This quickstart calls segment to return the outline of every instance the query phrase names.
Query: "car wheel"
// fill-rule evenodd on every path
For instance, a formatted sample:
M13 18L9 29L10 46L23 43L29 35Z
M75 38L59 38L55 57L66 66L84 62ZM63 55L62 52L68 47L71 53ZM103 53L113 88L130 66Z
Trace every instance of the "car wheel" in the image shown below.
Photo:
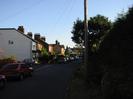
M1 81L0 82L0 88L4 88L5 86L5 81L3 80Z

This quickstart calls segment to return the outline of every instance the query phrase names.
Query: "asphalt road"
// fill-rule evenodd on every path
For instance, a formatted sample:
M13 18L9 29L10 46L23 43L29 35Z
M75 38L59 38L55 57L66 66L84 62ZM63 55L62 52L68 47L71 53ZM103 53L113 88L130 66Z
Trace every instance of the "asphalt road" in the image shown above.
M78 62L71 62L73 63L65 64L47 65L41 67L37 69L36 70L33 75L33 77L27 78L22 81L12 81L8 82L5 89L4 90L0 90L0 99L64 99L65 94L68 83L71 78L73 72L79 64Z

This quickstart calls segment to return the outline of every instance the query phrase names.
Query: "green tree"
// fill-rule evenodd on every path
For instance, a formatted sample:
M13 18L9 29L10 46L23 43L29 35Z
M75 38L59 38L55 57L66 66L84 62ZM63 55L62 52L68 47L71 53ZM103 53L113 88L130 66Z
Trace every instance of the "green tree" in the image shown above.
M41 56L39 58L40 63L47 63L49 60L49 54L45 48L42 48L41 52Z
M68 45L65 50L65 56L69 56L70 54Z
M93 48L93 49L98 47L100 43L103 38L108 32L111 28L111 26L112 26L110 21L109 21L107 17L100 15L98 15L94 17L91 17L88 23L89 25L89 43L91 48Z
M83 41L84 37L84 25L82 20L78 19L77 19L75 23L74 21L73 29L71 33L73 34L72 38L73 42L75 42L77 44L82 44L84 40Z
M47 52L46 48L42 48L41 53L42 56L47 55L48 57L48 52Z
M105 34L110 30L112 25L110 21L109 21L107 17L100 15L98 15L94 17L89 18L91 19L89 20L88 21L88 29L89 33L88 37L89 41L89 45L91 48L94 47L94 44L97 46ZM78 19L77 19L75 23L74 21L73 29L71 33L73 34L72 39L76 44L82 45L83 44L84 46L84 22L82 20Z
M132 78L133 72L133 61L132 63L133 55L133 33L133 27L132 29L133 23L133 6L131 9L130 7L127 13L123 13L120 15L119 15L117 19L114 23L113 27L101 44L99 52L99 60L103 60L101 62L101 67L102 65L105 72L105 73L102 80L103 84L102 89L103 87L103 94L105 98L106 99L132 99L133 97L133 93L132 91L133 87L131 84L133 80Z
M89 60L88 60L89 62L86 72L87 81L90 83L91 82L95 82L99 84L100 82L101 74L99 74L100 69L101 69L97 61L98 61L97 54L97 52L101 42L105 36L110 30L112 26L111 20L110 22L107 17L101 15L97 15L93 17L91 17L88 21L88 48L89 46L88 50L89 50L88 56ZM76 22L74 22L72 33L73 34L72 39L75 43L80 45L84 45L84 21L77 19Z

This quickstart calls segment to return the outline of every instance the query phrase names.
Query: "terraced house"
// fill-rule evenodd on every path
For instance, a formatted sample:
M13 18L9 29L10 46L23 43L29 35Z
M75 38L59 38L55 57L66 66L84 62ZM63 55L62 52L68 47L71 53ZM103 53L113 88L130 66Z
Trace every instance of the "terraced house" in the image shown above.
M0 28L0 58L2 58L11 57L11 56L15 57L17 61L22 61L26 59L33 59L34 56L33 51L34 50L36 50L36 44L37 42L28 35L24 34L25 33L14 28Z
M64 45L59 45L61 44L57 41L56 40L55 44L49 44L49 53L52 55L63 55L64 57L65 53L65 50Z
M34 39L37 41L36 46L36 51L33 52L36 54L36 57L40 57L42 55L42 51L45 50L48 54L48 43L46 42L46 38L45 37L40 35L40 33L36 33L34 36Z

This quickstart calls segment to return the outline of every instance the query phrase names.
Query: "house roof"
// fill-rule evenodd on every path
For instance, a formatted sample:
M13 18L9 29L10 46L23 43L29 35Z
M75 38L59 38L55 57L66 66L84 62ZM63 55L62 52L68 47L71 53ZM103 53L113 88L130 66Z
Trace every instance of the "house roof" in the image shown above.
M40 39L36 40L36 41L41 44L46 45L48 46L49 44L41 39Z
M56 44L49 44L49 46L54 46L58 44ZM64 45L57 45L59 46L63 48L64 48Z
M0 28L0 30L14 30L26 37L32 40L32 41L37 43L37 41L33 39L29 36L16 29L14 28Z

